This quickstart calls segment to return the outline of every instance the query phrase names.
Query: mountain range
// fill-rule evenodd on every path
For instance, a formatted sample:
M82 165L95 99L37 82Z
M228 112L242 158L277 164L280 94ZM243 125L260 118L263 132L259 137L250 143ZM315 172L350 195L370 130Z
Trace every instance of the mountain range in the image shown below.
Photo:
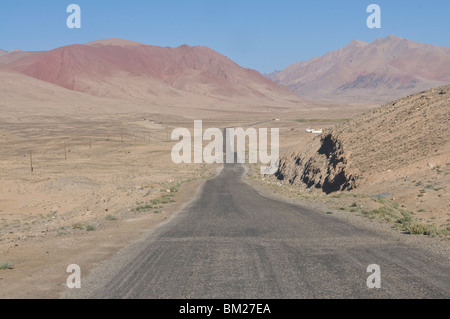
M317 57L305 62L299 62L291 65L283 70L267 75L270 79L291 89L300 96L313 100L353 102L381 101L385 102L418 92L450 83L450 48L418 43L391 35L384 39L380 38L371 43L355 40L345 47L328 53L321 57Z
M185 45L174 48L152 46L120 39L107 39L81 45L77 44L62 47L49 51L8 54L0 57L0 64L3 68L75 91L82 92L97 96L120 98L138 98L145 99L149 97L164 96L181 97L186 92L204 96L225 97L254 97L277 100L289 98L299 100L292 92L280 85L276 84L256 71L241 67L226 57L209 48L197 46L193 47Z
M270 110L283 108L287 109L315 105L312 101L353 102L373 102L388 101L420 91L450 83L450 48L418 43L394 36L368 43L355 40L345 47L309 61L296 63L281 71L264 76L257 71L242 67L223 55L207 47L183 45L175 48L153 46L120 39L106 39L83 44L68 45L48 51L30 52L16 50L9 52L0 49L0 75L2 100L18 95L39 97L50 101L53 95L72 95L61 89L84 94L91 97L126 100L130 103L144 103L148 105L173 106L195 105L199 108L216 106L221 109L252 105L251 108ZM80 99L80 95L73 95L72 100Z

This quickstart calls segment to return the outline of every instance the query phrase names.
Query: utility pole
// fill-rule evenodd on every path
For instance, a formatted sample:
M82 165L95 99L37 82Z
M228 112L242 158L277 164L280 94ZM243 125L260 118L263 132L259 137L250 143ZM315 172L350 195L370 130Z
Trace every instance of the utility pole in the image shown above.
M30 164L31 172L35 171L34 170L33 168L32 157L32 150L30 150Z

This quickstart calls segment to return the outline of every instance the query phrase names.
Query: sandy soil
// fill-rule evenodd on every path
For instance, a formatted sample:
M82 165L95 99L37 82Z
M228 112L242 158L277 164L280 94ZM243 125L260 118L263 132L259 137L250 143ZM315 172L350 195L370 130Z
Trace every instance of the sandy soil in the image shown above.
M213 177L220 165L174 165L170 157L170 152L175 142L168 140L170 132L177 127L193 128L193 121L176 116L141 114L117 115L112 122L109 116L104 118L40 116L2 122L0 133L0 262L11 262L13 269L0 270L0 298L57 298L66 292L67 266L71 264L81 265L82 276L86 276L102 261L110 258L121 249L141 238L151 229L162 223L193 197L203 180ZM357 106L352 105L343 107L332 106L317 110L292 111L274 115L245 109L238 113L227 113L217 112L214 117L204 120L204 129L211 127L273 127L280 128L281 151L289 149L313 137L304 131L308 127L329 127L366 109L367 105ZM33 173L31 171L30 150L32 154Z
M0 270L0 298L54 298L65 287L66 267L70 264L79 264L87 272L98 263L137 238L139 234L167 219L179 204L183 203L202 180L213 175L215 166L174 165L169 155L174 142L167 140L167 132L171 131L172 127L137 118L128 121L113 123L108 122L74 121L43 123L10 123L2 126L0 159L1 171L0 196L0 263L8 261L14 265L14 270ZM33 172L31 172L30 149L32 153Z

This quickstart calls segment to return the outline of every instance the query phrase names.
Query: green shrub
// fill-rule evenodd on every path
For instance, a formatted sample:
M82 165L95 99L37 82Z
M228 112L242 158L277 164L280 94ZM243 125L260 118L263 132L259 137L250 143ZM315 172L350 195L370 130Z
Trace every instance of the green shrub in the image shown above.
M421 235L436 236L438 235L438 231L436 227L432 225L428 225L416 223L413 223L407 226L407 230L410 234L415 235Z
M9 261L5 261L5 262L0 263L0 270L10 270L14 269L14 265L10 262Z
M80 223L76 223L78 224L75 224L71 227L74 229L78 230L82 230L84 228L82 224Z
M134 209L132 210L135 211L139 212L148 211L154 208L152 205L147 204L142 206L137 207ZM154 204L154 200L152 200L152 204Z

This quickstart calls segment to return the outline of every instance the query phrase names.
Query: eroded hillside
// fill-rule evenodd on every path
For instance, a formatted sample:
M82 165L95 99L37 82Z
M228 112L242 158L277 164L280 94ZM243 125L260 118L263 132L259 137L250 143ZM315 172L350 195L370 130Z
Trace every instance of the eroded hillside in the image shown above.
M296 187L309 190L318 189L328 193L340 191L348 191L369 196L376 196L381 194L405 208L431 219L439 219L445 222L450 209L450 197L447 188L450 182L450 85L412 95L377 108L352 120L341 123L335 129L326 131L311 141L306 147L298 148L281 156L278 178Z

